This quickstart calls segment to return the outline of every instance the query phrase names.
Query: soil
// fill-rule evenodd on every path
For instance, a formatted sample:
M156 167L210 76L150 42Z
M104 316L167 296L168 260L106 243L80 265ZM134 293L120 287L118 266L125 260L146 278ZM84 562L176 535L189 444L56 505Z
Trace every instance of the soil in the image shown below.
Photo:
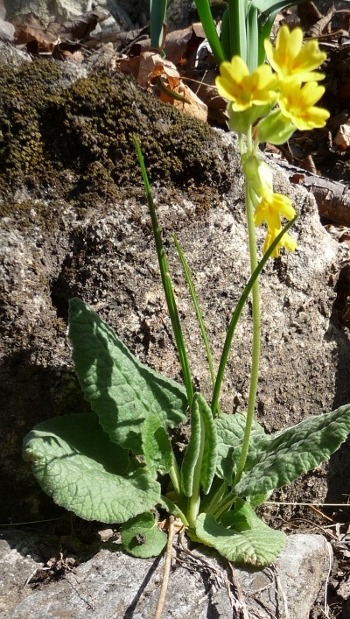
M205 124L189 119L146 95L127 78L102 72L86 80L79 80L63 92L59 84L61 73L54 62L36 61L17 70L0 68L0 209L10 253L30 246L31 264L8 255L7 279L2 281L1 382L4 405L11 415L1 416L1 431L5 439L1 457L3 502L0 509L2 523L58 518L52 522L33 525L43 541L34 551L50 568L32 581L32 587L42 586L42 579L57 578L75 563L92 555L101 546L97 533L102 524L87 523L55 506L38 488L20 457L21 438L34 424L58 414L88 410L72 370L66 332L68 298L79 295L92 305L116 328L133 352L159 370L181 379L160 288L151 288L156 268L138 168L135 164L132 136L136 126L151 180L161 206L161 219L168 248L170 235L176 229L186 250L196 234L203 253L191 256L191 268L200 273L202 260L211 267L199 289L209 313L217 312L212 336L220 338L242 274L223 275L211 260L215 231L205 244L200 236L199 220L218 230L218 239L223 233L225 219L232 225L225 210L214 221L212 211L236 183L237 222L241 217L238 204L242 197L237 161L231 143L224 148L215 141L215 133ZM350 401L349 348L348 330L331 311L339 268L337 263L312 309L301 305L294 323L286 329L282 348L272 327L274 315L267 319L265 336L276 364L263 370L259 390L259 419L269 431L277 430L319 410L331 410ZM321 531L334 544L335 560L329 587L330 617L347 618L350 611L341 586L345 581L348 545L350 457L348 441L328 463L274 494L261 512L268 524L290 531ZM245 408L247 367L237 355L228 368L235 381L234 394L230 385L223 396L228 410ZM296 282L293 258L272 262L266 274L283 291L288 277L295 277L292 289L305 296L315 283ZM303 360L299 347L313 327L308 311L325 327L325 340ZM284 505L280 502L312 502L346 504L342 507L313 510L305 506ZM171 264L175 269L174 282L181 299L181 274L169 247ZM110 204L128 205L116 223L111 214ZM197 355L197 340L185 315L185 330ZM198 364L195 377L204 394L209 387ZM240 253L224 247L228 259L245 262ZM219 311L210 300L215 283L219 290ZM103 235L101 222L119 235L117 239ZM296 390L303 407L288 406ZM138 243L138 262L127 244ZM143 280L150 286L148 297L139 289ZM323 158L325 173L337 166ZM320 606L315 605L313 618L324 616ZM118 293L109 282L111 272L118 283ZM137 223L139 234L132 232Z

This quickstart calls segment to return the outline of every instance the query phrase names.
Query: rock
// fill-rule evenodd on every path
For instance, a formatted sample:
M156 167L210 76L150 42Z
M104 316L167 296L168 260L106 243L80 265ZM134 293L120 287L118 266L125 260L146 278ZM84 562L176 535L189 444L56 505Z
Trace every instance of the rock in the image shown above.
M11 42L13 41L15 28L14 27L11 23L7 22L0 18L0 40L4 42Z
M294 535L289 537L285 548L273 568L253 572L237 567L232 574L227 565L210 555L196 551L190 556L178 549L176 554L182 561L174 561L162 618L185 619L203 619L207 618L224 619L231 616L233 611L250 612L262 619L277 615L281 619L307 619L316 596L324 586L328 574L330 558L326 539L318 535ZM104 619L111 616L138 619L149 619L154 616L164 569L164 559L146 560L133 558L118 551L101 550L91 559L72 570L67 570L58 580L54 578L40 590L29 584L38 580L42 565L28 556L23 557L30 546L29 538L13 531L7 533L18 548L10 548L5 540L0 541L0 557L3 573L0 595L0 619L60 619L64 618L85 619L87 612L94 619Z
M6 21L15 15L33 12L45 23L56 21L62 23L69 19L73 19L91 9L92 3L85 0L59 0L53 3L49 3L42 0L14 0L10 3L6 3ZM93 2L93 9L110 12L111 14L122 30L127 30L144 24L148 8L148 4L147 0L102 0L97 3Z

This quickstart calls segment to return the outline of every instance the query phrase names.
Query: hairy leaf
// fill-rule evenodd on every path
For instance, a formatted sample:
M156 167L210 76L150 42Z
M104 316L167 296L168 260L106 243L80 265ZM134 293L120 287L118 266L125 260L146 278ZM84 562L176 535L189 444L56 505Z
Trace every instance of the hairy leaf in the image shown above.
M185 496L191 497L193 493L194 480L201 449L201 439L203 431L198 401L197 394L194 394L191 407L190 422L191 420L191 433L188 445L187 446L181 469L181 488Z
M272 529L259 519L248 503L242 501L234 512L228 512L230 529L217 522L212 514L200 514L196 521L195 529L197 537L206 544L215 548L223 556L235 563L239 564L243 563L261 567L270 564L283 549L286 537L284 533Z
M303 473L314 468L329 457L341 444L346 438L350 430L350 405L346 405L330 413L311 417L294 426L273 434L255 436L248 454L245 470L245 474L235 488L238 496L250 496L263 494L290 483Z
M204 494L208 493L211 487L216 470L217 452L217 436L215 422L211 409L201 394L198 394L198 400L200 412L202 417L204 428L204 444L203 457L201 465L201 475L200 479Z
M193 399L191 409L191 434L182 465L181 472L181 486L184 493L188 497L192 496L194 480L197 475L205 494L209 492L215 473L216 468L217 450L216 428L211 410L204 398L200 393L195 393Z
M146 512L131 519L122 526L121 533L122 542L126 551L136 557L145 558L159 555L166 544L167 540L167 536L158 528L154 517L152 513Z
M73 358L78 377L86 398L91 404L92 408L99 416L102 427L109 435L111 440L119 444L124 448L130 448L137 454L142 453L141 438L142 424L147 415L151 412L158 416L165 426L173 427L186 419L187 398L185 389L175 382L153 371L138 361L107 324L82 301L75 298L70 301L69 322L69 334L73 344Z
M61 416L37 425L24 439L24 457L32 466L33 473L44 491L57 503L87 520L96 520L107 523L123 522L136 515L150 509L160 501L160 485L141 467L135 468L135 461L131 467L127 452L112 442L99 424L96 413L86 413Z
M245 416L241 414L223 414L215 419L215 423L217 432L218 442L217 475L222 478L231 486L233 478L235 473L237 464L240 456L240 450L242 445L246 420ZM252 442L256 435L264 434L264 430L258 423L254 421L252 426L251 437Z
M143 451L146 465L150 472L154 472L158 471L162 474L169 472L173 463L172 459L173 457L169 437L162 423L157 416L153 414L149 414L145 419L142 434Z

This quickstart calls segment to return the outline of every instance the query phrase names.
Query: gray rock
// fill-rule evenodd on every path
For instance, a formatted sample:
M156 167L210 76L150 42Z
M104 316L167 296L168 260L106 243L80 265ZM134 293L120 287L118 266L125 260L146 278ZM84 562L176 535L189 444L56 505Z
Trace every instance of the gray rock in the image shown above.
M8 20L15 15L33 12L46 23L53 21L57 21L61 23L69 19L73 19L78 16L90 10L100 10L110 12L123 31L139 25L139 21L144 22L144 16L148 9L148 4L147 0L101 0L98 2L93 2L86 0L59 0L53 3L49 3L45 0L15 0L5 1L6 19Z
M281 619L307 619L316 596L324 586L328 572L330 559L327 541L320 535L295 535L288 538L285 548L273 567L253 572L237 567L232 573L226 564L198 551L189 555L177 550L178 561L174 558L165 605L162 615L162 619L224 619L231 617L234 609L239 617L247 619L251 616L266 619L275 616ZM102 550L90 560L71 571L66 571L64 576L57 581L53 580L40 590L33 590L28 582L42 567L29 556L23 557L15 548L11 549L5 541L0 542L0 558L2 566L2 581L0 587L0 619L64 619L84 619L88 616L97 619L112 617L127 619L149 619L154 616L163 574L163 559L148 560L136 559L117 551Z

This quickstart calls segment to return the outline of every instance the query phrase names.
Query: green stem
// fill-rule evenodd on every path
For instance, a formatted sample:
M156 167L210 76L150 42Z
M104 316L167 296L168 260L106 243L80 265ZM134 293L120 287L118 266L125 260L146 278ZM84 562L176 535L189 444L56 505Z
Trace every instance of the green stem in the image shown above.
M260 318L259 282L257 277L252 288L252 308L253 330L252 361L246 422L241 453L233 485L234 486L240 481L246 461L249 447L249 443L254 414L258 379L260 352L260 339L261 335ZM253 274L256 269L258 264L254 218L254 208L251 200L248 181L246 179L245 186L245 194L249 248L251 273ZM247 148L248 154L252 153L253 148L252 143L252 134L250 129L247 136ZM243 155L241 150L241 156Z
M220 516L227 511L231 509L232 505L237 499L237 497L234 491L235 490L231 490L217 506L214 513L213 514L216 520L219 520Z
M205 348L208 364L213 387L215 383L215 378L214 369L210 347L208 338L203 319L202 314L197 297L191 274L181 247L175 235L173 237L174 241L182 266L183 270L190 293L195 310L197 319L200 329Z
M189 405L191 405L193 394L193 388L187 352L180 323L179 316L165 253L163 245L150 185L140 145L136 137L133 136L135 146L140 166L151 219L153 233L155 242L162 282L172 326L180 362L188 399Z
M177 496L180 496L181 492L180 472L178 466L175 456L172 453L172 466L169 472L169 475L175 492Z

